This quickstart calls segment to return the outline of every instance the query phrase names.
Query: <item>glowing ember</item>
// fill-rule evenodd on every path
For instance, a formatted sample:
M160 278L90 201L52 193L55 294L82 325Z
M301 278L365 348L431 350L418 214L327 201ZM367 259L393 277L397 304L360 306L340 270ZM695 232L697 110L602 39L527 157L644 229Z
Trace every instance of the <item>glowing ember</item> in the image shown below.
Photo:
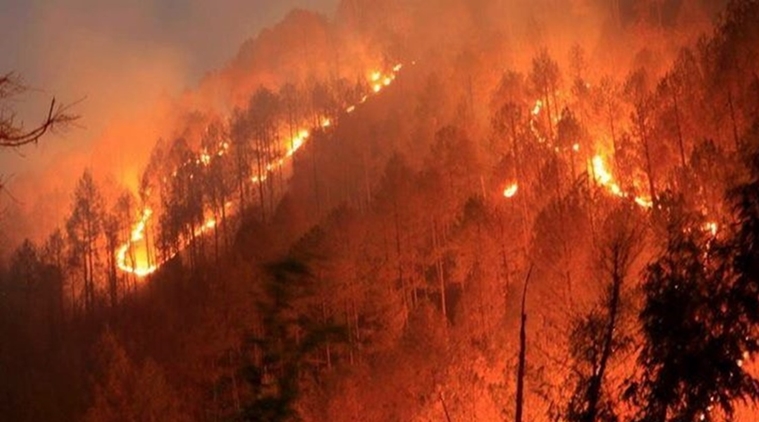
M508 198L512 198L515 197L518 192L518 187L519 189L518 183L515 182L507 187L503 192L504 197Z
M634 202L638 205L644 208L648 209L653 208L653 202L649 199L644 198L640 197L634 197Z
M211 157L207 152L203 152L200 156L200 161L204 166L208 166L209 165L211 161Z
M305 130L301 130L291 141L291 146L286 152L285 156L289 158L290 157L295 154L295 152L303 146L310 135L309 131Z
M713 237L717 235L719 228L719 227L718 223L714 222L708 222L703 227L704 231L711 233Z
M532 115L535 116L539 115L543 107L543 103L542 100L537 100L535 105L532 110Z
M216 220L212 218L206 221L203 225L194 231L194 234L196 237L201 236L216 227Z

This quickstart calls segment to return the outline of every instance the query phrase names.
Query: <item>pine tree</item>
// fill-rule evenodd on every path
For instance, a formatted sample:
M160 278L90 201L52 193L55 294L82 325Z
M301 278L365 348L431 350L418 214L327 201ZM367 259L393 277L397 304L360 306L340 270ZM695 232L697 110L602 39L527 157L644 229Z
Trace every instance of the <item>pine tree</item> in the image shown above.
M644 305L640 315L645 343L639 360L645 371L640 382L633 382L628 392L641 407L639 420L653 422L714 420L718 409L728 417L733 416L735 400L756 400L759 396L759 382L742 364L759 350L756 333L759 322L758 287L742 266L740 257L750 250L750 245L738 243L739 248L735 249L701 229L703 221L684 210L675 202L668 214L667 241L665 251L647 268L644 286Z

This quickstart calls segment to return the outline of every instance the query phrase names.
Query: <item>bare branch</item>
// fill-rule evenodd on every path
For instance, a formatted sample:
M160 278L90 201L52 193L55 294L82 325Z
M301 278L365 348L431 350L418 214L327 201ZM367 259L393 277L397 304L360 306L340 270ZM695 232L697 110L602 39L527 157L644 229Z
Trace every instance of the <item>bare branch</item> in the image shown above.
M79 116L71 112L71 105L58 104L53 97L46 117L42 123L36 127L28 130L24 128L23 123L17 125L13 111L8 117L0 113L0 147L15 148L36 142L44 135L49 132L54 132L67 127L77 120ZM28 90L28 87L24 85L18 76L12 73L0 76L0 101L7 100Z

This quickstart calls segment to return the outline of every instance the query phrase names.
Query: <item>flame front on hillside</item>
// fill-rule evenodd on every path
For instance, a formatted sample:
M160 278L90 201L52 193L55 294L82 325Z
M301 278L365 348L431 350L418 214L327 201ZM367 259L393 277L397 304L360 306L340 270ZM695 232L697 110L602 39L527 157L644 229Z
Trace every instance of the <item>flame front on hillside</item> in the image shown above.
M116 261L118 268L123 271L137 275L139 277L143 277L153 273L157 270L158 266L153 264L150 256L145 233L147 228L147 224L154 212L149 207L143 210L140 220L135 225L131 233L129 241L120 247L117 252Z
M119 270L141 277L147 276L155 272L163 263L172 258L189 245L192 239L179 239L179 247L167 256L160 258L155 257L153 251L154 247L148 244L147 237L148 224L154 213L152 209L145 207L138 221L134 225L129 240L119 247L116 254L116 262ZM311 131L307 129L301 129L286 144L287 148L280 157L272 159L265 167L267 173L252 177L251 182L255 184L265 182L270 174L282 168L306 143L311 136ZM373 71L369 73L369 82L374 95L379 93L394 82L398 74L403 68L402 64L396 64L390 72ZM218 152L212 153L205 150L201 152L196 160L206 166L210 164L216 156L222 156L229 148L229 143L223 141ZM214 216L209 216L193 233L195 237L203 235L216 228L219 220ZM320 117L318 127L322 129L327 129L333 126L333 120L327 117ZM345 113L352 114L357 108L358 104L352 104L345 109ZM365 94L358 103L363 104L368 100L369 96Z

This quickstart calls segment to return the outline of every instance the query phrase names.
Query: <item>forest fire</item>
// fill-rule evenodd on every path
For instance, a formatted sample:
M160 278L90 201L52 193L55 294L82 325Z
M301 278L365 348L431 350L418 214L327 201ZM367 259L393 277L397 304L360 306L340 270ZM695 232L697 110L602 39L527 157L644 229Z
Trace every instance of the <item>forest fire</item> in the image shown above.
M154 213L151 209L145 208L139 220L135 224L129 240L118 248L116 255L116 262L119 270L140 277L145 277L155 272L167 260L172 258L183 249L187 247L191 239L180 239L180 248L162 259L157 258L152 245L147 244L146 237L147 226ZM272 173L282 168L306 143L311 135L311 131L307 129L300 129L294 137L285 143L287 147L281 157L273 159L265 165L266 173L254 176L250 179L253 184L264 183ZM373 71L369 73L369 81L372 85L372 91L377 94L394 82L403 65L397 63L390 72ZM206 167L210 165L215 156L221 157L230 147L229 143L223 141L215 154L203 150L195 161ZM199 228L195 229L194 236L201 236L214 229L218 223L216 217L208 217ZM318 128L327 129L333 126L333 118L326 117L320 117ZM345 108L346 114L351 114L356 110L357 104L351 104ZM361 105L367 100L369 96L363 96L360 101ZM176 169L172 175L178 175Z
M297 9L264 30L235 41L186 19L228 8L215 25L252 29L246 2L207 5L188 14L171 7L145 13L160 28L126 22L107 22L156 49L131 55L124 48L96 45L95 57L113 49L117 65L144 67L152 90L166 92L154 106L131 78L80 113L96 124L90 109L134 100L138 113L108 118L93 139L75 139L51 150L76 152L45 169L37 193L46 206L23 204L38 186L19 177L0 180L0 415L12 421L364 421L512 421L516 422L759 421L759 268L759 85L754 58L759 57L759 0L613 2L536 0L336 1L333 15ZM178 75L209 61L195 59L191 48L166 48L158 35L185 26L194 40L233 54L188 82ZM0 141L16 132L15 78L0 75ZM46 58L64 73L74 57L28 48L24 55ZM96 12L76 9L63 13L66 28L80 28L78 14ZM83 67L101 73L97 59ZM102 72L110 88L114 72Z

